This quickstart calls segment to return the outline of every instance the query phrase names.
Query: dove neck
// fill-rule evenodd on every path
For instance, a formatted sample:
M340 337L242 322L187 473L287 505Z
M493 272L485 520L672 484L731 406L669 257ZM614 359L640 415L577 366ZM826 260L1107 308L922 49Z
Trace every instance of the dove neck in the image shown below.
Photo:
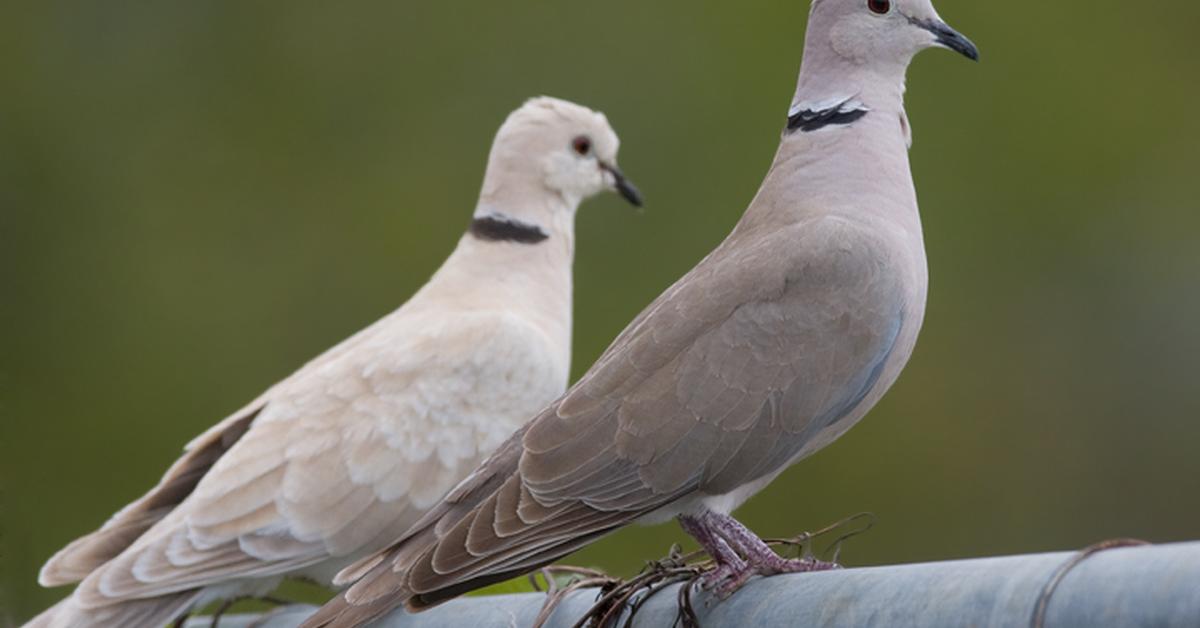
M512 188L500 189L481 197L477 205L466 237L473 238L483 244L492 244L501 249L517 248L511 254L543 260L552 258L557 263L572 263L574 248L574 225L578 202L553 193L543 187L539 190ZM479 227L489 225L500 225L500 229Z
M521 176L519 172L506 171L503 176L495 176L494 169L489 168L474 214L475 219L496 218L539 230L546 236L545 241L535 245L549 244L569 256L573 254L574 238L574 218L581 199L569 198L550 189L535 176Z
M490 312L515 315L517 319L533 325L542 332L559 354L555 359L565 367L569 364L573 289L572 269L574 212L562 207L545 208L545 212L533 212L527 204L523 213L501 206L481 203L475 219L486 218L499 220L519 218L523 224L536 224L548 237L536 242L481 236L469 230L461 237L455 250L418 294L410 303L453 303L456 309L483 314Z
M908 127L903 105L904 67L856 65L840 57L826 55L824 64L808 64L822 58L806 58L791 111L806 104L852 101L850 106L865 113L808 130L801 128L786 129L762 190L748 212L756 216L755 224L780 225L824 214L886 220L919 237L920 222L908 158Z
M508 186L500 189L493 188L490 194L481 196L470 225L455 254L474 267L475 274L495 283L518 287L522 290L546 290L567 296L566 308L569 304L575 241L575 218L578 204L541 186L537 189L520 186ZM484 221L502 225L516 225L523 236L510 238L507 229L501 229L498 234L476 229Z
M905 54L886 49L874 49L859 42L850 44L838 24L825 21L814 11L806 32L804 50L793 105L851 99L864 104L872 110L899 114L903 109L903 97L906 72L915 52Z
M837 54L831 50L817 46L815 51L807 51L799 76L792 104L793 108L818 106L825 103L852 102L874 112L883 112L897 115L903 112L904 106L905 77L908 63L859 63Z

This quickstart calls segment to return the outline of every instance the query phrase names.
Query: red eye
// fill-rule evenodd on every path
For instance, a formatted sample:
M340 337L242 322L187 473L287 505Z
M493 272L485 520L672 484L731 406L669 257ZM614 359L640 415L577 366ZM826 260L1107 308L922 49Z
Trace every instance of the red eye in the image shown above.
M868 0L868 7L873 12L881 15L886 14L890 11L891 5L890 0Z
M572 142L572 147L575 152L582 156L588 155L592 149L592 144L590 139L585 136L578 136Z

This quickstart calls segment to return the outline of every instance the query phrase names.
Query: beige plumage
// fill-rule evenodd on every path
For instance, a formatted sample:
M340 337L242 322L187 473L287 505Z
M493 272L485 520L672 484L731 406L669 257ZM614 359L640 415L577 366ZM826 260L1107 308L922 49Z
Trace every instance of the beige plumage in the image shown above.
M574 214L580 201L607 188L638 202L637 193L615 166L618 140L603 115L564 101L538 97L511 114L496 136L474 221L450 257L425 286L401 308L316 359L190 443L156 488L112 517L101 529L72 543L46 563L39 580L45 586L82 582L70 597L31 621L31 626L156 626L211 600L266 594L285 576L300 576L327 583L338 570L387 543L408 528L521 424L565 390L569 365Z

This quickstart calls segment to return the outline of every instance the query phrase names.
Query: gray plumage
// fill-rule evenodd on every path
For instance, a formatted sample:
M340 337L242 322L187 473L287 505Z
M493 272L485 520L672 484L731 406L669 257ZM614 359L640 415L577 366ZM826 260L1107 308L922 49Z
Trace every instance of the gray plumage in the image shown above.
M339 573L338 582L355 584L308 621L305 626L358 626L400 604L419 609L547 564L626 524L680 518L686 527L705 526L711 514L724 517L792 464L833 441L860 420L894 382L912 353L925 311L927 272L919 215L907 157L910 135L903 105L904 76L909 61L920 49L941 44L973 57L975 48L941 21L927 0L900 0L879 15L867 0L816 0L809 22L804 62L790 116L805 115L799 123L789 123L769 173L741 221L721 245L643 311L574 387L518 432L392 547ZM745 536L714 528L721 549L737 551L729 574L743 578L761 557ZM777 561L766 574L790 567Z

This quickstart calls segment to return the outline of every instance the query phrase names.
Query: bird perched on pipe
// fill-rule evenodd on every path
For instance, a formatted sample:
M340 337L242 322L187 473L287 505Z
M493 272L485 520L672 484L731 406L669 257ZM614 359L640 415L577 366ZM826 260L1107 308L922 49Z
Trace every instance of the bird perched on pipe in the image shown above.
M267 594L287 575L328 583L341 568L381 548L414 523L517 428L566 389L569 368L575 212L581 201L609 188L639 206L641 197L617 167L618 138L604 116L581 106L546 97L531 100L507 117L493 144L479 201L467 232L437 273L401 308L302 367L252 403L195 439L154 489L113 516L101 529L72 543L47 562L38 580L47 587L82 581L73 594L29 623L36 627L158 626L208 602Z
M912 353L925 312L927 269L920 220L907 154L911 136L903 102L906 68L919 50L940 45L977 60L977 47L941 20L929 0L814 0L811 10L799 80L775 159L756 197L725 241L635 318L577 384L513 436L392 547L340 573L337 581L354 584L312 617L304 626L359 626L402 604L418 610L549 563L628 524L676 519L717 561L702 584L725 595L753 576L833 567L810 559L784 560L729 514L791 465L830 443L857 423L895 381Z

